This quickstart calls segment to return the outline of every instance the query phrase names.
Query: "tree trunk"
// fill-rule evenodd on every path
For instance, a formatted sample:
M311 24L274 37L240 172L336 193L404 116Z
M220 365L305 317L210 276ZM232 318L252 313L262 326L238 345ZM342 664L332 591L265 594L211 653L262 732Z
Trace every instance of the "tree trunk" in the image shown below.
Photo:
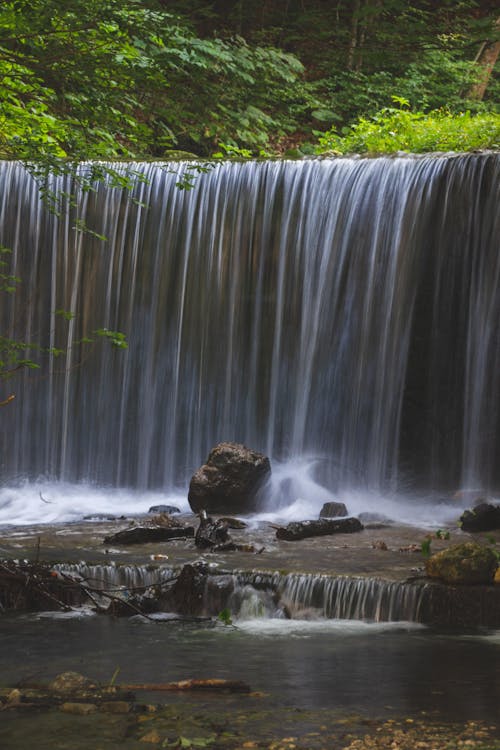
M356 0L353 4L351 26L350 35L347 58L347 66L348 70L353 70L354 66L355 54L358 42L358 28L359 22L360 0Z
M479 75L478 80L469 90L467 98L479 101L483 99L495 65L500 54L500 37L492 41L486 41L482 46L475 60L479 70ZM500 17L498 17L493 25L493 29L497 36L500 32Z

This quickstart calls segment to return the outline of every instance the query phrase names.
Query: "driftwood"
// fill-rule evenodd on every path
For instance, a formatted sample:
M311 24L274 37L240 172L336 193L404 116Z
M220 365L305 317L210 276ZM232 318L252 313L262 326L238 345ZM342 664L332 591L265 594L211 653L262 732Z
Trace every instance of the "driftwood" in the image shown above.
M363 526L357 518L349 517L350 518L330 519L308 520L300 522L291 522L285 527L278 527L276 533L276 537L281 540L292 541L300 540L305 538L328 535L346 533L353 533L363 530Z
M228 525L224 519L214 520L208 516L204 509L199 512L200 523L195 535L195 545L200 549L212 549L224 545L229 542L229 538Z
M0 608L7 609L58 609L66 611L71 610L73 605L82 603L73 584L62 581L58 573L53 570L49 565L42 563L30 563L26 561L7 561L0 563Z
M33 563L25 561L0 561L0 609L25 610L37 610L44 609L70 611L84 604L91 603L97 612L118 615L140 614L148 618L148 613L158 610L157 602L162 589L173 585L177 579L176 577L151 586L129 588L126 592L122 589L104 588L93 586L91 581L80 576L67 573L46 563ZM155 596L145 595L152 589Z
M248 684L242 681L237 680L217 679L191 679L172 682L162 683L125 684L119 686L121 690L142 691L154 692L158 691L185 691L208 690L227 690L233 692L250 692L250 688Z

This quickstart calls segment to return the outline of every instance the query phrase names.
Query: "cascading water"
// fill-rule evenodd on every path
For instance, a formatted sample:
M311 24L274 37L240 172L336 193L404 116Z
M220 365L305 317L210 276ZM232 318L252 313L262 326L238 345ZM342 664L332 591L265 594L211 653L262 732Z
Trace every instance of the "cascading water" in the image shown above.
M423 584L389 581L380 579L316 574L270 573L258 571L208 572L205 565L198 569L203 590L195 614L216 617L224 607L231 611L232 616L239 620L270 618L274 619L321 620L326 619L359 620L378 622L420 622L423 595L428 592ZM161 587L165 593L177 580L182 570L165 566L73 564L65 563L53 567L69 580L81 581L95 593L104 591L117 598L123 597L126 602L131 595L145 593L149 587L155 588L157 598ZM168 611L176 608L172 601L159 599L159 608ZM181 609L181 614L194 614ZM188 597L181 604L192 601Z
M317 477L328 489L367 488L381 491L412 486L438 490L467 486L493 490L499 485L500 351L499 155L477 155L217 164L196 178L193 190L180 190L175 183L190 164L136 164L117 167L139 175L131 192L97 183L95 192L76 192L77 203L56 216L42 204L36 182L19 164L5 163L0 166L0 242L12 250L13 269L23 286L3 304L3 333L38 345L70 347L66 363L51 353L40 372L26 372L15 385L16 399L0 424L3 479L41 476L117 487L158 488L183 487L215 443L232 439L268 453L274 462L317 458ZM83 335L102 327L126 332L129 351L93 350L76 344ZM53 177L51 189L68 193L76 190L67 178ZM77 316L66 323L55 310L74 310Z

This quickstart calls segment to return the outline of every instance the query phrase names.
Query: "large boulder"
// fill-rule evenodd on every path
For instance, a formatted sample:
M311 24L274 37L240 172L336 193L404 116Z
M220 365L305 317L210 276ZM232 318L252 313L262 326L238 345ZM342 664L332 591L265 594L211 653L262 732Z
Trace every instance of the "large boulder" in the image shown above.
M460 524L462 531L469 532L482 532L500 529L500 506L481 501L470 510L465 510L460 519Z
M270 460L264 455L252 450L241 444L224 442L212 449L206 461L192 477L189 488L188 499L191 509L197 513L204 509L210 514L238 514L258 511L258 497L259 491L271 475Z
M498 565L498 560L494 552L490 547L482 546L473 542L452 546L435 554L426 561L426 575L449 584L488 584L493 582Z

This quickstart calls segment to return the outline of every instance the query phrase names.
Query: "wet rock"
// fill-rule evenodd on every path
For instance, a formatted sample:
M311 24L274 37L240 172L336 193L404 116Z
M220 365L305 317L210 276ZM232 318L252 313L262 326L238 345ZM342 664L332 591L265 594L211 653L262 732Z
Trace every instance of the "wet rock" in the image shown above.
M60 710L63 712L75 715L88 715L97 711L97 707L95 704L87 703L77 703L67 702L60 705Z
M180 574L172 589L168 598L172 605L175 612L186 615L197 616L203 612L204 596L207 580L207 572L198 566L186 564L182 569Z
M151 506L148 511L148 513L161 514L176 514L180 513L180 509L175 506L168 505L164 505L160 504L160 505Z
M157 730L151 730L138 739L141 742L152 744L159 744L163 741L163 737L159 734Z
M186 564L182 569L178 578L170 590L166 592L162 602L162 608L169 612L173 611L181 615L190 617L211 616L217 616L227 605L229 599L234 591L234 579L232 575L211 575L209 566L201 564Z
M270 461L267 457L240 444L227 442L217 445L210 453L205 464L193 475L189 488L188 498L191 509L195 512L206 510L208 514L247 513L258 510L258 493L271 475Z
M386 542L382 540L377 540L372 543L372 548L384 551L388 551L388 548Z
M90 679L79 673L73 671L69 671L57 675L51 683L49 683L49 690L56 692L63 693L80 692L95 688L97 686Z
M348 511L344 503L331 501L331 502L324 503L322 508L320 512L320 518L332 518L343 517L348 516Z
M188 526L165 527L161 526L137 526L122 530L104 539L105 544L127 545L162 542L177 538L188 538L194 536L194 527Z
M20 689L15 688L10 691L7 696L7 704L10 706L16 706L21 704L22 696Z
M224 522L227 527L228 528L236 530L240 530L246 528L247 528L247 524L239 519L231 517L224 517L217 519L221 522Z
M491 548L471 542L457 545L441 551L430 557L425 563L427 577L438 579L448 584L487 584L493 582L498 565L497 557Z
M460 524L462 531L470 532L492 531L490 530L500 529L500 506L491 504L481 501L470 510L465 510L460 519Z
M124 701L108 701L100 704L99 708L102 712L106 713L117 714L125 714L130 712L132 707L131 703Z
M422 596L419 613L419 621L427 625L458 629L474 629L482 627L496 629L500 628L500 591L498 586L486 585L464 586L454 586L433 580L422 588Z
M350 517L339 519L332 519L308 520L300 522L291 522L285 527L278 528L276 532L276 537L281 540L294 541L310 537L322 536L327 535L358 532L363 530L363 526L357 518Z
M201 549L210 549L216 546L224 544L229 541L229 536L228 527L224 519L220 519L215 521L203 510L199 512L200 524L195 534L195 546Z

